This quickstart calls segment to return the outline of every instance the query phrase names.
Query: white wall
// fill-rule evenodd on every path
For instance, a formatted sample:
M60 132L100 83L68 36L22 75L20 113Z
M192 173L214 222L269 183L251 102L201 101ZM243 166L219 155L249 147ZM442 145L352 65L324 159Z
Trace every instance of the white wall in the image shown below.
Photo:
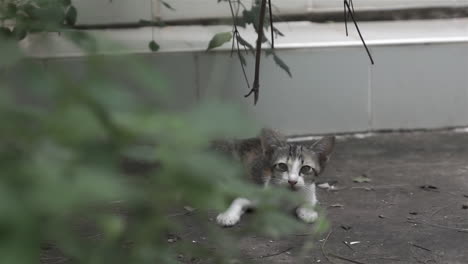
M207 18L230 17L230 11L228 3L224 2L217 4L217 0L166 0L176 11L169 10L162 5L159 0L74 0L73 3L78 9L78 24L101 24L124 23L136 23L141 19L150 20L154 17L166 21L182 20L202 18ZM451 7L468 6L468 0L353 0L356 10L375 10L401 8L434 7ZM339 11L343 9L343 0L272 0L276 14L305 14L311 12L322 12ZM242 2L247 6L251 5L252 0L243 0Z
M278 39L277 53L290 67L294 78L290 78L269 58L262 58L261 86L260 99L257 106L253 106L252 98L242 97L248 91L237 58L230 58L230 43L213 52L205 52L207 43L214 32L230 30L230 26L196 27L191 26L159 29L155 34L161 37L161 52L151 54L147 48L147 38L152 29L143 28L136 31L108 30L105 35L111 39L125 41L126 47L114 50L105 50L111 60L114 53L142 56L154 66L155 71L162 71L171 90L181 95L179 105L190 105L211 97L241 104L245 109L259 124L277 128L291 135L367 131L386 129L438 128L468 125L468 19L434 21L372 22L361 23L361 28L373 54L376 64L371 66L354 29L347 39L344 34L344 25L340 23L312 23L306 22L277 24L287 37ZM64 43L57 34L51 34L49 41L39 38L23 42L25 50L44 61L45 69L53 69L54 65L72 72L79 72L83 59L80 53ZM253 72L253 57L249 55L247 69L251 83ZM255 39L252 30L240 32L249 40ZM102 37L102 31L92 31ZM117 73L126 68L116 68Z

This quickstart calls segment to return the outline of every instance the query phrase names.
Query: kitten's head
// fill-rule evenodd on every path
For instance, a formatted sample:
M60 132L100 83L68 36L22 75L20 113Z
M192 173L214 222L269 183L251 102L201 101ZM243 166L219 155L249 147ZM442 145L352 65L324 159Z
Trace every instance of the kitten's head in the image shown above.
M267 163L271 170L271 176L270 183L279 186L286 186L294 190L300 189L315 182L315 178L322 173L329 159L333 149L335 140L334 136L327 136L323 138L311 145L287 142L285 137L278 133L272 130L264 129L261 134L261 138L262 146Z

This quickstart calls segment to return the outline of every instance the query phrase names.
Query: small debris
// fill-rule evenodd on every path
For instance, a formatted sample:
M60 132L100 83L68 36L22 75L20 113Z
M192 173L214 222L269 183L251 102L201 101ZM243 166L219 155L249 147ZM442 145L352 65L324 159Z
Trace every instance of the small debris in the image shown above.
M335 204L333 204L328 207L336 208L340 208L344 207L344 205L337 203Z
M192 207L188 206L184 206L183 208L188 212L191 213L195 211L196 209Z
M318 184L317 187L323 189L330 189L332 186L328 183L320 183L322 184Z
M345 225L341 225L340 227L346 231L350 230L352 227L353 226Z
M462 209L468 209L468 203L464 203L462 206Z
M338 190L335 185L337 184L337 181L331 181L329 182L318 183L317 186L317 187L322 189L334 191L334 190Z
M387 218L383 215L378 215L378 217L382 219Z
M424 185L420 186L421 189L427 191L438 191L438 187L437 187L433 185Z
M360 241L353 241L348 243L351 245L358 244L362 242Z
M413 212L409 212L409 214L414 215L418 215L418 212L412 211Z
M179 236L172 234L168 234L167 237L167 242L170 243L174 243L180 240L181 238Z
M466 194L462 195L466 198L468 198L468 194Z
M346 241L342 241L350 250L354 251L354 250L350 245L350 243Z
M371 179L367 177L367 175L366 174L362 174L361 176L353 178L353 181L357 183L366 183L371 182Z

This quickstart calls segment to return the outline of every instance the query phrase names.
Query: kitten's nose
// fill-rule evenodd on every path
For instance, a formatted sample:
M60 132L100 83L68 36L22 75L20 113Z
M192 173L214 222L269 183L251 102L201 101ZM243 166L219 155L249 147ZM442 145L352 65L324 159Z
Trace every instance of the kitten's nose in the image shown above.
M296 185L297 183L297 181L293 180L288 180L288 183L292 186Z

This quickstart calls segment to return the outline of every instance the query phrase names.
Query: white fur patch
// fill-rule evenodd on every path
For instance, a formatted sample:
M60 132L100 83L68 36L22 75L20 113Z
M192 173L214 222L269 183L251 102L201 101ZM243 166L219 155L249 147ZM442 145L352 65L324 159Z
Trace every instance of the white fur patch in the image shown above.
M239 222L242 215L249 206L251 206L251 202L247 199L243 198L237 198L232 202L230 206L225 212L218 215L216 219L216 220L219 225L228 227L236 224Z
M297 217L306 223L313 223L317 220L318 216L317 212L311 208L303 207L299 207L296 211L296 213Z

